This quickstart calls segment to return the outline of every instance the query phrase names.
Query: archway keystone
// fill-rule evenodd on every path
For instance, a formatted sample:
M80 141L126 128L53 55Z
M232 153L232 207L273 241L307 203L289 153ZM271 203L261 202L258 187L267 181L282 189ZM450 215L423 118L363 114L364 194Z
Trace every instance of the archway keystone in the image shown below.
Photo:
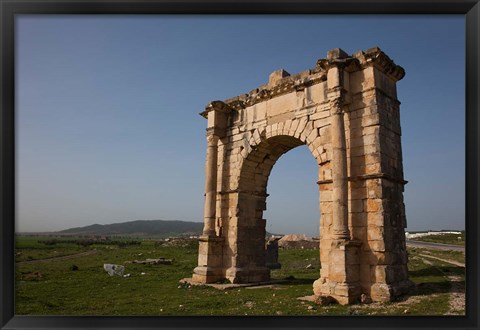
M193 281L208 284L225 278L234 283L247 283L270 280L270 269L266 266L265 249L265 220L262 215L266 207L268 177L275 163L281 155L300 145L307 145L319 167L320 217L320 255L321 269L318 280L313 283L313 291L319 298L330 297L342 304L355 303L363 293L371 297L373 301L387 301L407 291L411 284L407 275L407 258L404 229L406 225L403 197L403 188L406 183L403 178L399 105L396 93L396 82L404 77L404 70L377 47L364 52L360 51L350 56L340 49L329 51L326 58L318 60L315 68L291 75L284 70L277 70L270 75L268 83L245 94L223 101L212 101L201 115L208 119L204 227L199 243L198 267L194 268Z

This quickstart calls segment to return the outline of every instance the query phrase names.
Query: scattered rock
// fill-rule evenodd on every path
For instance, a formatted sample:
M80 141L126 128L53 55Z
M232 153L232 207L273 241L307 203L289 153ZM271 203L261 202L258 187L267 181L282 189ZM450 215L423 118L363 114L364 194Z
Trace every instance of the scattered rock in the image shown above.
M316 300L318 297L314 295L309 295L311 296L298 297L297 300L300 300L303 305L305 301L309 302L313 302L316 303Z
M269 288L273 288L273 285L256 285L258 286L246 287L246 289L251 290L260 289Z
M125 278L129 277L132 275L129 273L122 276Z
M365 294L361 294L360 298L360 302L363 304L368 304L372 303L372 300L370 296L369 298L369 296Z
M42 278L43 276L43 274L42 273L37 271L38 272L32 272L25 275L25 280L37 280Z
M253 308L255 304L255 303L251 301L247 301L244 305L249 308Z
M121 265L109 264L104 264L103 267L106 272L111 276L117 275L118 276L123 276L125 268L125 267Z
M313 265L311 264L310 264L306 266L306 269L314 269Z
M333 297L329 296L318 296L315 302L318 304L323 305L327 305L336 303L336 301Z
M164 264L171 265L173 261L172 259L168 259L161 257L162 258L155 259L137 260L130 261L132 262L130 263L139 264L149 264L153 265Z
M314 307L310 305L306 308L309 310L313 310L314 308Z
M186 247L198 244L198 237L194 236L181 236L179 237L173 237L167 238L163 240L156 241L154 245L155 247L164 246L182 247Z

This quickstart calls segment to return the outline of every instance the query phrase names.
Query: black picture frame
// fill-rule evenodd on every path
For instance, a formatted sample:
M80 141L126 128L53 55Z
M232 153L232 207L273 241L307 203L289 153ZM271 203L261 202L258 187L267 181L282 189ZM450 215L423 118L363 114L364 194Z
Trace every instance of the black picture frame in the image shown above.
M479 290L479 215L478 211L479 195L479 110L480 6L477 0L440 0L434 1L390 0L305 0L301 1L281 0L238 1L232 0L149 0L101 1L41 0L34 1L14 0L0 0L1 37L0 42L1 51L0 120L1 129L0 148L0 210L1 214L0 225L0 325L1 329L108 329L180 328L184 329L209 328L271 328L294 329L337 328L346 329L369 328L392 329L479 329ZM466 141L466 201L466 257L467 261L466 276L466 316L442 317L433 316L367 317L362 316L344 317L301 317L255 316L241 317L237 316L199 317L120 317L16 316L14 312L14 288L15 268L14 264L15 202L15 142L14 79L15 47L14 43L15 17L19 14L226 14L422 14L428 15L451 14L464 14L466 23Z

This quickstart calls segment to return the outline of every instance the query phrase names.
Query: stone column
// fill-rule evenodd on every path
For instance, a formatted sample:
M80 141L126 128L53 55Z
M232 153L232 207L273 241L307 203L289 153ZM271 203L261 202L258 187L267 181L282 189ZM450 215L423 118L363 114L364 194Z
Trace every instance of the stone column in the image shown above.
M341 304L349 304L357 301L361 293L361 288L359 284L359 254L361 242L351 241L348 223L348 181L346 136L344 120L344 110L348 100L349 82L349 66L355 64L353 59L340 49L336 49L329 52L326 59L318 62L321 67L327 71L327 93L330 105L331 124L330 128L331 132L332 156L331 160L332 180L332 227L329 233L331 244L328 253L327 271L322 274L320 279L314 282L313 286L314 292L320 303L328 302L332 298Z
M332 147L332 179L333 183L332 200L332 212L333 222L332 239L349 239L350 237L348 226L348 192L347 169L346 142L344 120L344 114L342 110L343 100L342 91L339 91L340 95L331 101L331 125Z
M206 168L205 196L204 213L204 224L203 235L208 236L215 236L216 234L215 228L216 208L216 199L217 177L217 159L218 143L219 137L211 132L207 132L207 145Z
M204 222L203 234L199 237L199 244L198 265L194 270L192 278L193 282L206 283L211 283L224 278L223 261L223 250L224 238L217 236L215 223L217 217L216 210L217 188L218 154L218 147L219 139L225 137L226 131L228 124L228 115L231 110L226 104L220 101L214 101L209 104L201 115L208 120L207 135L207 150L205 172L206 176L205 183Z

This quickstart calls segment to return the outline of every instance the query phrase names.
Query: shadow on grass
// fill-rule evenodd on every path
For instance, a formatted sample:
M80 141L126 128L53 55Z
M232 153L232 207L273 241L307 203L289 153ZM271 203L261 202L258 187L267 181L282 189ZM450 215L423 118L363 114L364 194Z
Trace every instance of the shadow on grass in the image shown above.
M293 276L288 276L286 277L273 277L272 280L277 280L286 281L281 283L283 285L313 285L313 282L317 279L309 278L297 278Z
M431 266L413 271L409 271L409 275L410 279L416 282L415 288L408 296L416 296L446 293L461 293L465 292L465 280L455 281L448 280L445 276L465 276L465 269L460 267L450 266Z
M465 275L465 269L461 267L451 266L431 266L429 267L423 268L418 270L410 271L408 273L410 277L418 277L433 276L456 275Z
M289 281L285 284L294 285L301 285L312 284L313 286L314 279L290 279L292 280L287 280Z

